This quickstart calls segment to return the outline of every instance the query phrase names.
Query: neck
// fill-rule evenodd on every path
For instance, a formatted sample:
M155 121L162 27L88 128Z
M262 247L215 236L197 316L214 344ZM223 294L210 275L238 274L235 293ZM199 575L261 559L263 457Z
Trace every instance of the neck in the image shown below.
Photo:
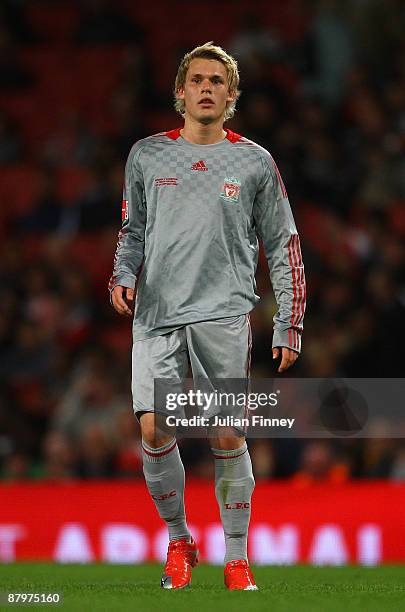
M222 117L216 122L206 125L199 122L186 115L185 120L184 127L180 132L182 137L189 142L196 144L214 144L225 139L226 135L226 132L223 128L223 119Z

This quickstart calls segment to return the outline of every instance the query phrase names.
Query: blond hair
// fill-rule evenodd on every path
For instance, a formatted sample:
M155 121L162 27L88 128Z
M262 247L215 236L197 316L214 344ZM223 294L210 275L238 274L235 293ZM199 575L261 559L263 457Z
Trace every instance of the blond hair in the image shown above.
M227 103L224 119L228 121L235 113L236 102L241 93L238 89L239 81L239 74L236 60L228 54L219 46L214 45L213 40L197 47L188 53L186 53L180 63L176 77L174 90L175 102L174 107L183 117L185 113L185 102L177 96L179 89L184 88L186 79L187 72L192 60L199 58L219 61L225 66L227 74L229 94L236 96L233 101Z

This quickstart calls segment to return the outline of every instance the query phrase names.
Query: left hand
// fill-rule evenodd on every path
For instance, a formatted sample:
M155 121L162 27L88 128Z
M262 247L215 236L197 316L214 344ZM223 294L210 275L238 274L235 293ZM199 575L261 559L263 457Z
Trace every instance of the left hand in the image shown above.
M286 347L275 347L272 350L273 355L273 359L277 359L280 355L280 348L282 352L280 365L277 371L281 374L283 372L293 365L298 357L298 353L295 351Z

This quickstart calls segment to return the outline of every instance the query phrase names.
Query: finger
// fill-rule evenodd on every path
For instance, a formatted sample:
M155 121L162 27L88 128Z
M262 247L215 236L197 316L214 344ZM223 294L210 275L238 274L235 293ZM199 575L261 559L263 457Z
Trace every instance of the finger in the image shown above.
M113 297L112 300L114 308L120 315L124 315L129 316L127 311L128 307L126 304L123 305L121 300L117 297Z
M282 372L286 370L291 365L290 356L290 349L283 347L282 350L282 358L281 363L279 367L278 372Z
M282 361L281 363L278 371L280 372L284 371L293 365L299 355L296 352L291 349L286 348L282 348Z
M273 359L277 359L279 356L279 349L277 348L273 348L272 352L273 356Z
M134 297L134 289L132 288L127 288L126 291L126 299L129 301L133 301Z
M278 373L279 371L280 373L286 370L289 366L289 362L288 358L284 356L278 369Z
M116 287L113 291L112 298L113 304L118 313L123 315L130 316L132 315L132 312L123 298L123 293L124 287Z

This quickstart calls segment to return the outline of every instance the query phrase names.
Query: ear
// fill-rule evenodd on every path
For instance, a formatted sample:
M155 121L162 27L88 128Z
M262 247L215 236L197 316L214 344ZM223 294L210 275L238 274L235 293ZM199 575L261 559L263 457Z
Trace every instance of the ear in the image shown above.
M181 87L176 91L176 97L179 99L184 100L184 89L185 88Z
M228 94L227 98L227 102L233 102L235 100L236 96L236 92L234 91L229 91Z

